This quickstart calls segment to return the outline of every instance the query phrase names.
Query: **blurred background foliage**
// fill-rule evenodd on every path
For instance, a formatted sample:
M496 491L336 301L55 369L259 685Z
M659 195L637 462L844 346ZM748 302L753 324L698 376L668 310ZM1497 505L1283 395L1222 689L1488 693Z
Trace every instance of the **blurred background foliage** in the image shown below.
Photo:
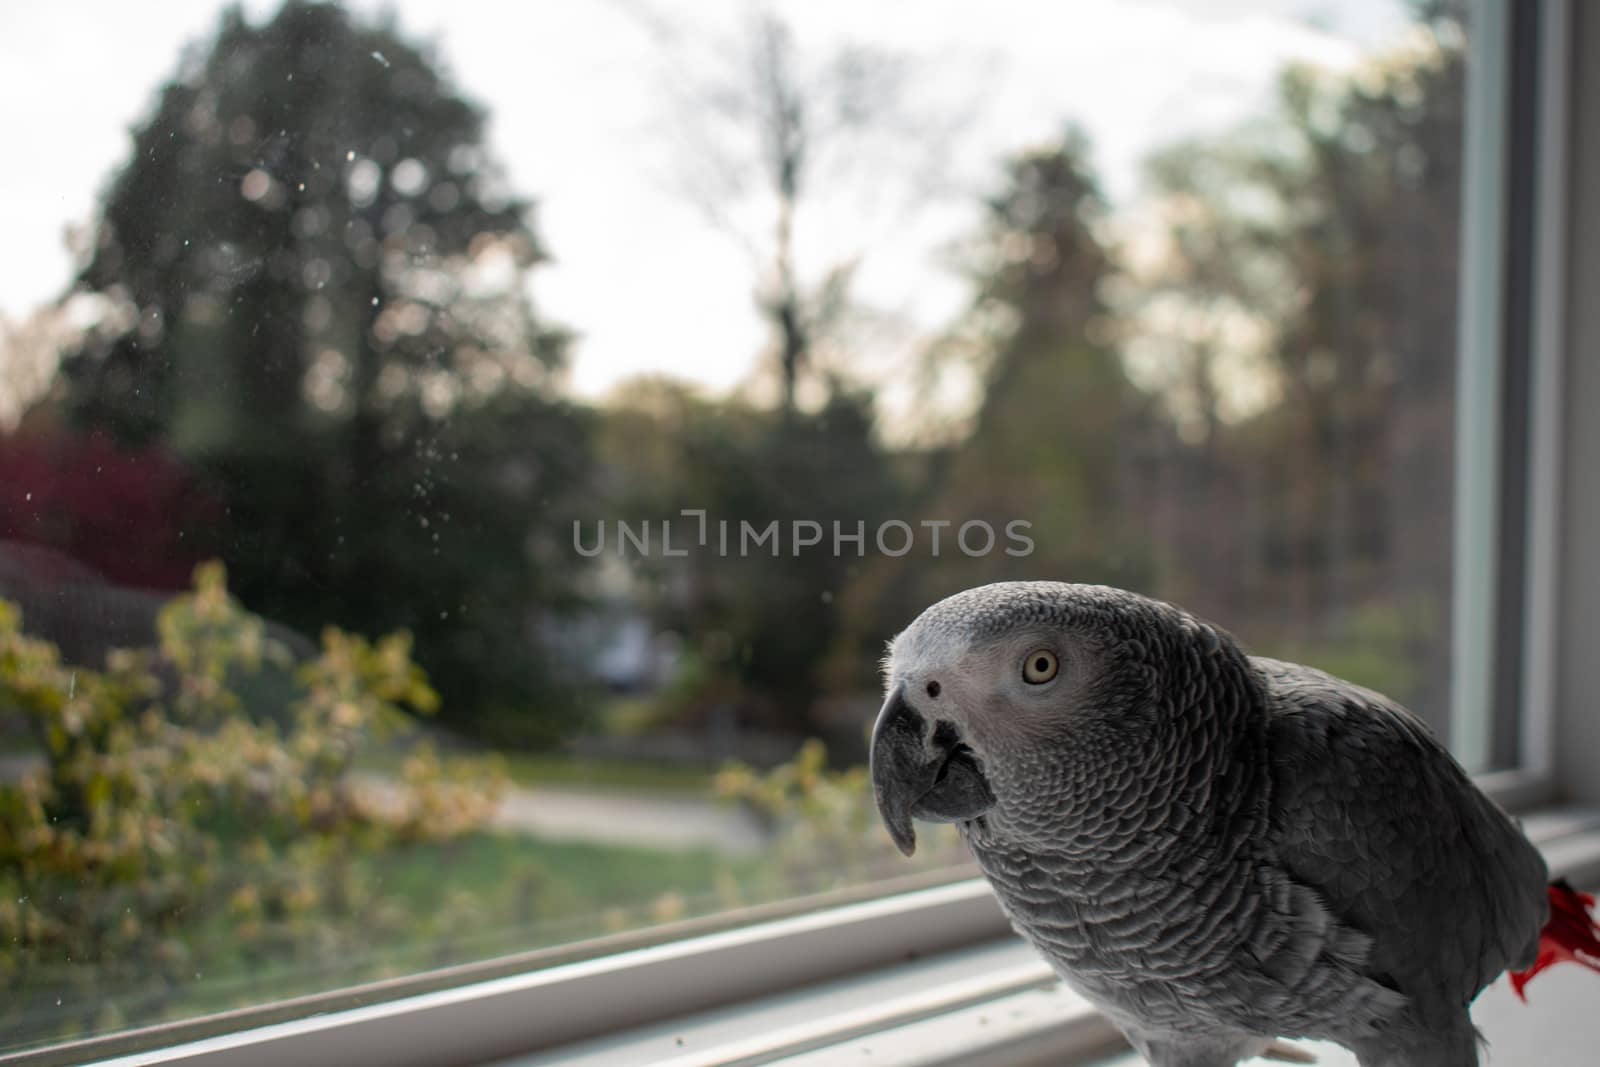
M804 275L795 251L826 156L906 134L907 71L870 52L841 56L807 81L779 16L762 14L742 47L764 79L700 88L719 125L704 159L758 144L739 189L694 188L710 208L759 185L774 211L755 220L750 289L768 333L754 390L714 397L669 374L635 380L601 403L580 402L563 386L573 338L531 303L529 279L552 266L529 201L507 186L485 137L486 115L393 22L295 0L257 22L233 8L162 89L106 193L68 294L95 313L58 343L59 366L0 446L0 1030L40 1039L548 943L904 870L872 816L860 769L884 641L933 599L985 580L1042 577L1114 583L1175 600L1226 625L1255 651L1302 659L1386 691L1442 725L1448 668L1449 516L1464 33L1454 3L1413 4L1414 33L1349 76L1287 68L1268 109L1227 135L1162 147L1146 164L1152 214L1138 233L1115 226L1081 131L1014 151L983 198L982 223L950 254L972 295L964 313L917 352L915 377L928 395L965 382L969 414L892 433L869 375L871 310L855 297L853 261ZM864 549L732 553L618 554L615 524L694 532L686 508L718 520L865 526ZM547 833L572 786L635 804L709 829L682 847ZM881 521L1030 521L1031 556L931 554L882 555L872 537ZM737 812L761 845L740 851L715 838ZM613 533L597 558L575 551L575 522L589 543L601 518ZM960 858L950 838L933 838L930 866ZM497 770L455 761L490 749L505 757ZM694 338L662 338L664 349L693 354Z
M193 592L172 599L158 614L156 648L112 651L100 671L65 664L51 643L28 636L16 606L0 600L0 703L22 719L44 761L0 787L0 975L6 991L0 1016L8 1032L29 1030L30 1015L50 1000L68 1010L53 1017L57 1026L117 1024L104 990L136 983L153 1002L197 972L236 971L298 953L327 962L361 949L367 940L407 928L408 919L366 878L356 857L415 844L449 842L482 828L497 801L497 771L481 761L440 761L425 748L411 757L397 781L380 790L353 773L360 748L415 727L415 715L435 712L439 700L410 656L410 636L398 633L374 644L329 627L319 653L301 664L228 594L219 564L199 568ZM272 692L272 707L251 707L249 693ZM280 675L276 688L248 685L270 672Z
M765 774L735 763L718 775L710 792L757 814L771 844L760 857L732 857L713 849L675 851L549 843L493 825L509 780L497 758L440 757L428 741L413 744L417 716L435 714L439 699L411 655L411 637L402 631L374 642L329 627L316 654L300 661L228 593L219 563L198 567L193 588L159 610L156 648L112 651L100 671L65 664L53 644L28 635L16 605L0 599L0 706L19 717L44 759L0 786L0 1013L8 1042L31 1043L152 1020L176 1008L186 1013L279 997L290 991L402 974L585 935L597 935L905 872L873 815L863 769L829 770L821 743L808 742L793 762ZM923 866L953 862L960 848L953 832L925 835Z

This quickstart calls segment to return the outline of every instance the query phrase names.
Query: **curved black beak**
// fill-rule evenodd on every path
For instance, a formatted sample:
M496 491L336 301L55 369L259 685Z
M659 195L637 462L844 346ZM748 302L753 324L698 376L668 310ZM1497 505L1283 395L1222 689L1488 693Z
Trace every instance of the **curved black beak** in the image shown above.
M907 857L915 853L914 817L943 822L965 821L983 814L996 800L971 751L952 724L940 721L931 729L928 720L905 701L902 689L897 687L882 707L875 724L870 749L870 774L877 808L895 844Z

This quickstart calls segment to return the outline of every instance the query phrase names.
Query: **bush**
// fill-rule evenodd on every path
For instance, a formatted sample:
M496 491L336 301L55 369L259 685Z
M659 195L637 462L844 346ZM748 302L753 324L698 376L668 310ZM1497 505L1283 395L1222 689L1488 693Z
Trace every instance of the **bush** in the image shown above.
M731 763L718 774L713 788L726 801L745 804L766 822L773 835L764 871L780 893L832 888L911 872L912 868L895 848L875 809L867 767L858 765L841 770L829 769L824 743L814 739L806 742L794 759L763 775L740 763ZM918 868L952 865L967 855L954 826L919 826Z
M162 608L156 649L113 651L100 671L64 665L54 645L25 635L17 608L0 600L0 715L20 716L44 753L43 765L0 787L0 1030L24 1039L60 1036L123 1021L100 994L133 986L156 1008L199 969L223 965L243 971L268 961L333 960L405 920L364 874L356 858L398 843L447 841L481 827L498 804L499 771L480 762L445 765L424 748L407 762L400 782L380 782L352 771L364 745L413 729L413 714L432 714L438 703L402 632L373 642L329 628L319 654L301 665L227 594L222 566L207 563L196 570L194 589ZM252 715L239 693L268 668L292 678L286 716Z
M317 654L300 663L228 594L221 566L199 567L193 589L162 607L154 649L113 651L99 670L65 664L54 645L25 634L19 610L0 600L0 719L19 719L45 759L15 781L0 781L0 1029L6 1049L423 969L951 863L963 855L952 828L924 828L916 866L899 856L877 820L865 769L830 770L820 742L765 775L731 764L716 779L720 796L755 809L774 831L761 855L639 849L484 832L505 784L498 762L442 759L407 736L438 702L402 633L373 642L328 628ZM406 753L396 768L389 745Z

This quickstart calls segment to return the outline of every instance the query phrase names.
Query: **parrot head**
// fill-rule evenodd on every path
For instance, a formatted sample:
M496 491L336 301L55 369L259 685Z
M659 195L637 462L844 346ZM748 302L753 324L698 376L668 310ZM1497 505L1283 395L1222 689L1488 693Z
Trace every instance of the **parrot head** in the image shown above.
M886 699L874 725L870 749L870 774L877 808L894 842L908 856L915 848L914 820L995 824L1016 838L1058 840L1076 826L1111 820L1134 832L1136 819L1101 802L1106 788L1121 789L1125 803L1152 790L1173 795L1172 767L1195 768L1171 757L1192 754L1205 774L1208 741L1217 723L1190 723L1184 713L1201 692L1215 697L1217 665L1244 674L1243 658L1230 638L1173 606L1114 588L1049 582L1007 582L967 590L932 605L892 641L884 665Z

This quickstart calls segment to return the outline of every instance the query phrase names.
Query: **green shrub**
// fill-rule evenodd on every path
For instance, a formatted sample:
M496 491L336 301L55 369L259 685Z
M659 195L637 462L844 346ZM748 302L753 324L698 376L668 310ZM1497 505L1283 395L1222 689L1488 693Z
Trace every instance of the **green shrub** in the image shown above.
M318 655L299 666L227 592L221 565L198 567L193 591L172 600L159 615L157 648L113 651L99 671L63 664L54 645L24 634L19 610L0 600L0 713L23 719L45 758L41 766L0 789L0 1032L43 1039L122 1022L106 992L137 988L146 1006L156 1006L205 968L224 966L241 972L270 961L332 961L405 921L404 911L389 905L355 858L403 843L447 841L480 828L498 804L499 774L481 761L446 766L424 748L408 759L398 782L353 773L353 761L364 745L412 729L413 715L432 713L439 704L402 633L373 642L329 628ZM293 679L285 715L252 716L239 696L240 686L270 666Z
M967 855L954 826L919 826L917 867L910 867L894 846L875 809L866 766L830 770L824 743L813 738L805 743L794 759L762 775L743 764L731 763L715 778L714 791L724 800L749 806L773 831L764 873L783 892L831 888L958 862Z

